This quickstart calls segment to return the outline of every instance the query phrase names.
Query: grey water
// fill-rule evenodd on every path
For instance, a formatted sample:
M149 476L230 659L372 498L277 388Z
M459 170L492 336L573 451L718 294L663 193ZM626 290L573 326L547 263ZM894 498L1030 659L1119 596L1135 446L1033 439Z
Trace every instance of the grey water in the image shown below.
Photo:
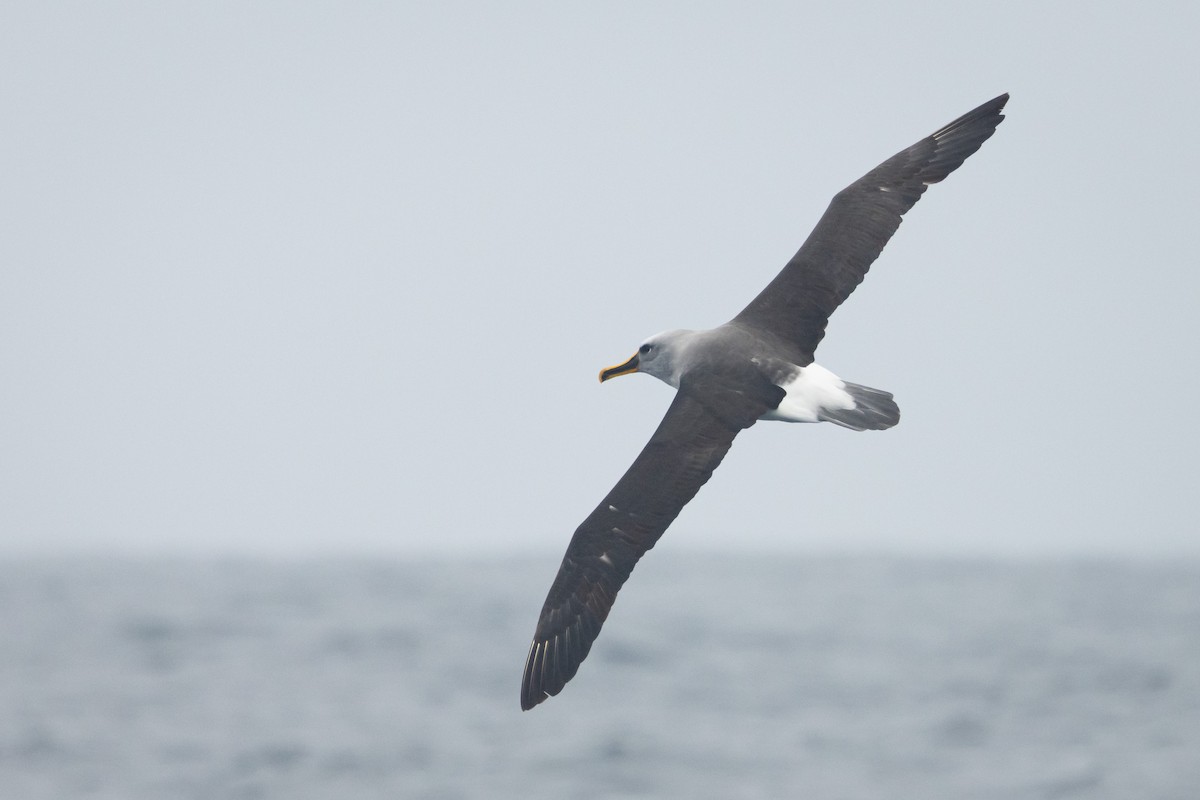
M587 661L563 693L528 713L518 710L519 677L533 627L559 556L496 560L9 560L0 562L0 798L639 798L1174 798L1200 798L1200 563L1098 561L991 561L727 556L656 551L639 565Z

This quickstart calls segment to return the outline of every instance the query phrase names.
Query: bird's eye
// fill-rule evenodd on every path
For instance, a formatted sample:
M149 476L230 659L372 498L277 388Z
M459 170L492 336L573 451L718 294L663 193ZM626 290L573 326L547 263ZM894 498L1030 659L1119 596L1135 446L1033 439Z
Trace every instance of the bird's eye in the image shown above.
M643 355L648 354L653 347L649 344L642 344L639 349L639 353Z

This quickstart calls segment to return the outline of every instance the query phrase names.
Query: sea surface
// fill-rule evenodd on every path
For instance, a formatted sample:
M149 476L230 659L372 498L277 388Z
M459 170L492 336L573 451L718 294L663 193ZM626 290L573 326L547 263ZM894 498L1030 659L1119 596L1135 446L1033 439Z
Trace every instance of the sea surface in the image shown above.
M0 799L48 798L404 798L884 798L1188 800L1200 799L1200 563L1190 562L905 560L857 558L743 557L656 551L639 565L587 661L563 693L528 713L519 711L519 679L536 617L560 556L499 560L0 560Z

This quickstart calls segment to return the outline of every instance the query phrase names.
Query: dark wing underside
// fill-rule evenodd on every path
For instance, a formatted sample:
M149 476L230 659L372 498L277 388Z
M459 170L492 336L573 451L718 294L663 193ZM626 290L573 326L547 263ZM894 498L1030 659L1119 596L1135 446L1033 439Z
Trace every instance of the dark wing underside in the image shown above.
M732 388L685 380L664 418L637 459L606 497L576 530L543 607L527 659L521 689L521 706L525 711L562 690L587 655L621 588L641 556L650 549L718 466L739 431L753 424L762 413L777 406L784 392L765 380Z
M1005 93L970 112L889 159L837 194L804 244L774 280L733 320L738 323L780 336L810 358L824 335L829 316L856 288L900 224L902 216L918 201L928 185L943 180L987 140L1004 117L1000 112L1009 98Z

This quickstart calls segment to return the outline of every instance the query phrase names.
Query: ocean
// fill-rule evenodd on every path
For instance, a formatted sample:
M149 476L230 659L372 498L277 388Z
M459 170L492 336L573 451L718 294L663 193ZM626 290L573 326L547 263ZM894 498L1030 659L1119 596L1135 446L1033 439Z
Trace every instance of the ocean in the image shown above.
M889 798L1187 800L1200 799L1200 562L1001 561L741 556L655 551L638 566L590 656L564 692L528 713L519 711L518 692L525 653L560 554L515 559L303 560L0 560L0 799L49 798L404 798Z

